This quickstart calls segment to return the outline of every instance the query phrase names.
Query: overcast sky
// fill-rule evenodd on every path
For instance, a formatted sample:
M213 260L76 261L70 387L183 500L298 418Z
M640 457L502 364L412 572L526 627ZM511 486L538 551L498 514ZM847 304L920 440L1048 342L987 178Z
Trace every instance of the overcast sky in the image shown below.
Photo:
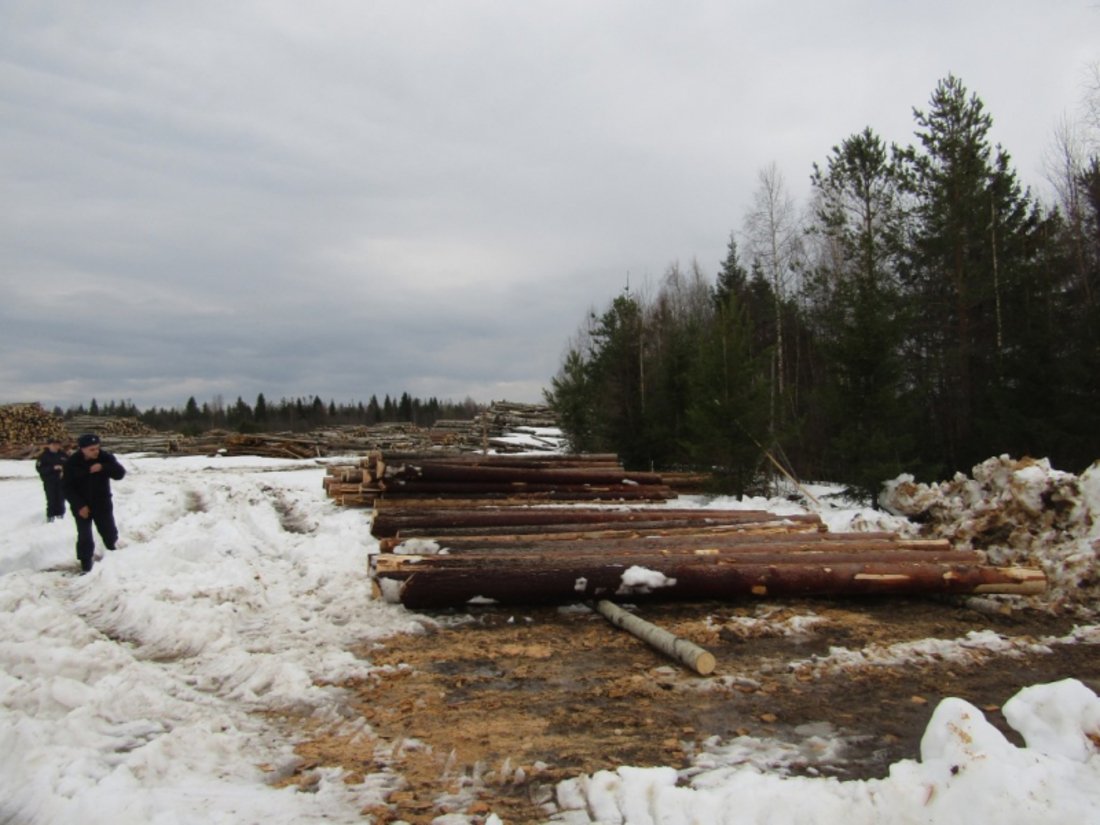
M1023 183L1044 191L1043 162L1060 119L1077 117L1089 66L1100 60L1100 2L1093 0L742 2L738 0L519 0L438 2L354 0L116 1L0 0L0 178L5 208L0 227L0 401L39 400L48 407L128 398L141 407L213 400L322 396L340 403L409 392L422 398L537 401L589 307L601 308L626 285L656 284L672 263L716 273L731 231L740 231L761 169L774 162L801 204L812 167L845 138L869 125L888 142L914 143L913 107L925 109L937 81L952 72L982 99Z

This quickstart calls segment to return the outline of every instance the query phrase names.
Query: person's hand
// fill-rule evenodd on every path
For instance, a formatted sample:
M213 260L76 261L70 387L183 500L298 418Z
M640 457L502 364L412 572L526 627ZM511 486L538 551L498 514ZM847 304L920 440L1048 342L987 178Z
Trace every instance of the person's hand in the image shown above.
M93 473L97 473L103 470L101 463L95 463L90 467L89 472Z
M90 508L87 504L78 510L78 515L82 518L86 519L90 517Z

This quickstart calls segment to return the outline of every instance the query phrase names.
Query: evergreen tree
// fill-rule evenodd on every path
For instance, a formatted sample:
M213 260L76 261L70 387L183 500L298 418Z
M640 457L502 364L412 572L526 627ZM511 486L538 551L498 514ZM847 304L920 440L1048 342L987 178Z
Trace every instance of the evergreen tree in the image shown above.
M602 442L617 452L625 465L630 468L646 468L650 466L651 453L645 437L644 420L643 325L642 309L639 303L627 290L612 301L610 308L598 319L592 331L593 351L591 366L595 382L601 389L598 401L600 413L595 423Z
M713 290L704 278L697 262L693 262L690 272L684 273L677 264L669 267L655 300L643 309L644 327L642 358L643 396L642 402L643 424L649 464L658 467L670 467L689 459L685 449L688 426L688 411L692 401L691 369L700 347L702 338L709 334L714 310Z
M754 354L751 324L741 298L720 275L714 294L716 306L707 335L699 339L699 348L690 373L692 392L688 415L689 434L688 452L694 464L712 472L717 480L717 491L742 495L748 492L757 474L762 454L756 435L765 433L769 426L769 389L767 379L770 351ZM723 274L730 271L728 258ZM737 253L731 249L734 260Z
M578 347L572 346L567 350L564 360L557 373L551 380L551 388L544 393L545 401L555 412L567 437L571 450L575 452L594 452L608 447L600 442L597 432L597 421L599 413L597 398L599 390L593 379L590 365L584 354Z
M835 146L824 171L816 165L811 179L816 197L814 233L820 240L819 259L807 293L812 296L818 347L822 349L823 367L817 381L814 406L820 414L819 435L824 441L823 463L832 477L845 479L873 502L882 482L902 471L912 449L902 396L902 373L899 360L902 332L898 269L904 225L899 169L880 138L868 128Z
M930 401L929 427L920 440L932 446L943 473L968 468L983 458L1004 450L1010 440L1005 420L1007 379L1005 358L1012 347L1019 347L1005 313L1017 290L1034 271L1036 246L1031 238L1039 218L1021 191L999 146L994 154L987 136L993 121L976 95L970 95L958 79L950 75L936 86L928 112L915 110L921 151L910 150L910 187L916 199L916 223L906 282L921 323L912 327L911 354L919 368L914 377L922 395Z
M738 249L734 234L731 232L727 246L727 255L719 272L714 294L715 307L719 308L726 305L731 295L739 296L743 298L748 288L749 275L739 259Z

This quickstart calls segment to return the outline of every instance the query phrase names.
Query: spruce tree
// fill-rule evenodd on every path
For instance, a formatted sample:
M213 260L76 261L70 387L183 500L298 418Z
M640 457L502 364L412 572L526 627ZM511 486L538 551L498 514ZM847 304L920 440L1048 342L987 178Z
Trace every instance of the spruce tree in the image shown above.
M915 198L915 229L905 284L916 310L910 343L915 366L914 381L928 404L927 428L920 438L940 465L939 473L969 469L974 463L1011 446L1012 423L1006 418L1014 388L1019 392L1019 364L1006 364L1008 356L1022 353L1013 326L1027 302L1021 290L1035 274L1037 213L1016 182L1006 153L988 143L992 119L977 96L969 93L959 79L949 75L936 86L928 111L915 110L920 148L908 150L910 190Z
M834 147L824 170L815 165L812 178L817 204L812 232L819 240L819 257L810 280L818 340L823 356L822 374L817 377L814 407L820 415L817 429L824 441L824 468L833 477L844 479L873 502L882 482L897 475L910 455L911 443L902 396L902 375L899 362L902 334L898 279L898 265L904 222L898 167L882 140L869 128Z

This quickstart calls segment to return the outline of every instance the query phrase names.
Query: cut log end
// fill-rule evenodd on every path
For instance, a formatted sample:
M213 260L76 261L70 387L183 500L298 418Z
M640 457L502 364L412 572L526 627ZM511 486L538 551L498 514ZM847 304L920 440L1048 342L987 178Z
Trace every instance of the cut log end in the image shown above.
M705 676L709 675L714 672L716 665L716 659L714 655L708 651L703 650L695 659L691 666L698 674Z

